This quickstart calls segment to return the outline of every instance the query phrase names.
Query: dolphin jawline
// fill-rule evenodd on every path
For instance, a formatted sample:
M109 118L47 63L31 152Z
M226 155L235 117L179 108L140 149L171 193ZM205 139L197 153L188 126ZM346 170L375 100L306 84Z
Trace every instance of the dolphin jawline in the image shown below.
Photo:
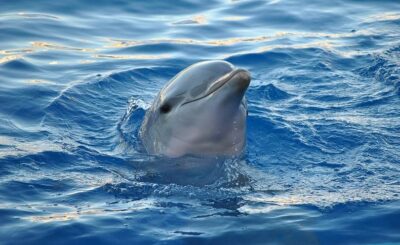
M249 74L249 72L244 69L238 68L227 74L223 76L215 82L212 84L210 89L206 94L202 96L186 102L182 103L181 106L200 100L206 97L207 97L215 92L230 81L234 76L240 73L245 73Z

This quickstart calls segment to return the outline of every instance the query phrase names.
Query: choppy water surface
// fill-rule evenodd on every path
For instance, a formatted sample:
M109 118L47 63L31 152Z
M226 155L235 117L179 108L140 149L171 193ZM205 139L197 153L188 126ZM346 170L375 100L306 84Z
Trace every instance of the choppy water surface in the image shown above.
M400 5L397 1L298 1L282 0L260 1L144 1L77 1L2 1L0 8L0 239L3 244L86 243L166 243L263 244L267 243L298 244L379 244L400 243ZM247 150L242 158L219 160L217 164L198 165L195 159L174 160L158 159L145 154L136 135L146 109L162 85L183 68L195 62L209 59L224 59L252 72L253 80L247 94L249 109Z

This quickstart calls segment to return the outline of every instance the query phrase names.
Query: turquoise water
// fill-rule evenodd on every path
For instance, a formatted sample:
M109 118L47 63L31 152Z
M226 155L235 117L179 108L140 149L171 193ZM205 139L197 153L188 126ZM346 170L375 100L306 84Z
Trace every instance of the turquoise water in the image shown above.
M400 244L400 3L396 1L312 1L271 0L267 1L135 1L2 1L0 8L0 240L2 244L128 244ZM211 59L224 59L251 72L253 80L247 93L249 111L246 153L240 159L226 159L215 165L198 165L195 159L160 159L149 156L144 152L137 135L144 113L163 84L185 67L196 62Z

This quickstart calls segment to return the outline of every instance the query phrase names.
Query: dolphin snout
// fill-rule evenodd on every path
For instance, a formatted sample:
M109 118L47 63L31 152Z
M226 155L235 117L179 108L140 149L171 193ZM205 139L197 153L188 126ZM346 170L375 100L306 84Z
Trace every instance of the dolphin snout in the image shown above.
M249 72L247 70L240 68L234 71L235 73L234 78L233 80L235 85L237 85L239 89L245 91L249 85L251 80L251 76Z

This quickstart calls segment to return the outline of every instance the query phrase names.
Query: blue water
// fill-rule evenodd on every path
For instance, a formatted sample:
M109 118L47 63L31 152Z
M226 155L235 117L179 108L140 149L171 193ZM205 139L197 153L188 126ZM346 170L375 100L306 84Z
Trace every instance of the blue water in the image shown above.
M400 244L400 1L315 0L223 1L113 1L27 1L1 1L0 8L0 244L140 244ZM144 152L137 135L144 113L163 84L188 65L207 59L224 59L251 72L253 79L247 94L249 108L247 146L244 156L238 159L226 159L211 167L197 169L195 160L186 159L186 164L194 163L185 169L181 161L153 158Z

